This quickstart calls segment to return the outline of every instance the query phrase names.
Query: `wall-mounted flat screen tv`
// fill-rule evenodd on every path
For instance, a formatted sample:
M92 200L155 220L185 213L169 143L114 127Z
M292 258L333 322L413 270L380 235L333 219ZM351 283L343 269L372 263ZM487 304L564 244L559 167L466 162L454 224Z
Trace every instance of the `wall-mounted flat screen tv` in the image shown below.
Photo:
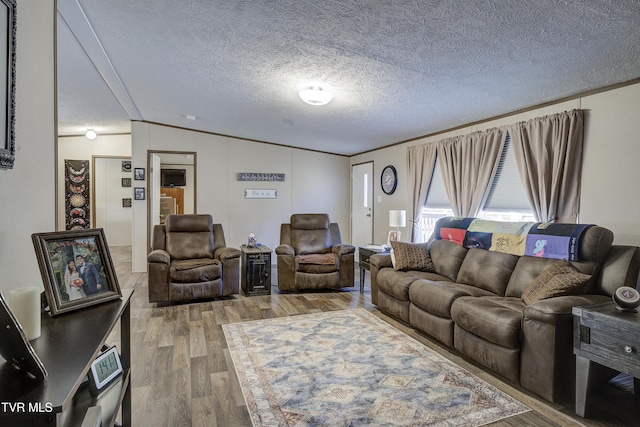
M166 187L177 187L186 185L186 169L161 169L161 186Z

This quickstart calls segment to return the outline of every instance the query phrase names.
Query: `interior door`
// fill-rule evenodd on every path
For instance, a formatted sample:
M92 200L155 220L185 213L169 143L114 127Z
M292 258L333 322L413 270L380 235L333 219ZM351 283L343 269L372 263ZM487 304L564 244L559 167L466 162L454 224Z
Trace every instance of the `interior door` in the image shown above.
M351 218L352 244L357 247L373 243L373 161L352 166L352 187Z

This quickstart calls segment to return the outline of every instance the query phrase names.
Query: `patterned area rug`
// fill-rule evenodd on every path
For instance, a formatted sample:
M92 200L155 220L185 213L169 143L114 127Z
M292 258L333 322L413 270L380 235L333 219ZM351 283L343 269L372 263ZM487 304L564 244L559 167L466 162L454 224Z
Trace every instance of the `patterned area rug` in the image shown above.
M364 309L352 309L283 318L278 318L223 325L227 342L254 426L479 426L528 411L528 407L444 358Z

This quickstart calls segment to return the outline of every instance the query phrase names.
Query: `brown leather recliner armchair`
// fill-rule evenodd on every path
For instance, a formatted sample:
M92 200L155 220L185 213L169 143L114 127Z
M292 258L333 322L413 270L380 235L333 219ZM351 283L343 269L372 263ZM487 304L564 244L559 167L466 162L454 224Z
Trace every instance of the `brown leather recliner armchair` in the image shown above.
M154 225L152 250L148 255L149 302L180 302L208 298L222 297L239 293L240 257L241 253L239 249L226 247L222 224L214 224L211 215L191 214L187 215L168 215L164 225Z
M293 214L290 219L290 224L281 224L280 245L276 248L277 262L278 286L281 291L309 289L336 289L354 286L354 258L355 246L348 244L342 244L338 223L331 223L328 214Z

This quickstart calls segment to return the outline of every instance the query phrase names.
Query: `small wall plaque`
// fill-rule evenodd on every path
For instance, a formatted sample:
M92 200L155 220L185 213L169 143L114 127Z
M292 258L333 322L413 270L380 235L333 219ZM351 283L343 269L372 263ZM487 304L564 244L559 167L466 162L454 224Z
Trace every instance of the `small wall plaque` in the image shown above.
M245 195L243 196L247 199L277 199L277 189L244 189Z

